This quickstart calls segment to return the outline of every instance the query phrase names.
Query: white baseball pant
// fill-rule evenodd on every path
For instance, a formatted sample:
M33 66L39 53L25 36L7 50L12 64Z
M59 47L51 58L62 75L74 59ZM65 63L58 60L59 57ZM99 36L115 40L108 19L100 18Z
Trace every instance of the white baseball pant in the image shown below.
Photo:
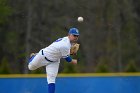
M35 70L40 67L45 66L46 66L47 81L49 85L50 82L51 83L55 83L55 79L56 79L58 73L59 65L60 62L50 62L46 60L44 54L43 56L40 49L39 53L37 53L37 54L34 58L28 65L29 70Z

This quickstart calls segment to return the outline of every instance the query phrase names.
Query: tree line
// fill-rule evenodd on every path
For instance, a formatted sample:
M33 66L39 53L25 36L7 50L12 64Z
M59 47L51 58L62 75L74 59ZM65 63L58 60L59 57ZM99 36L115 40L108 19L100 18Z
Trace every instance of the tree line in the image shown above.
M58 38L62 37L67 35L69 28L73 27L77 27L80 31L80 35L78 43L80 43L80 49L78 52L77 56L73 58L78 58L79 62L77 66L70 65L62 59L59 71L61 73L85 73L89 72L93 73L100 72L136 72L140 71L139 67L140 65L139 61L140 49L139 47L140 43L139 33L140 25L139 27L140 21L140 1L136 0L79 0L71 0L73 1L65 0L40 0L42 1L34 0L0 0L0 42L1 40L0 47L0 74L29 73L45 73L44 67L34 71L30 72L27 67L29 56L31 52L38 52L42 48L46 47ZM84 16L84 22L80 23L77 22L77 16Z

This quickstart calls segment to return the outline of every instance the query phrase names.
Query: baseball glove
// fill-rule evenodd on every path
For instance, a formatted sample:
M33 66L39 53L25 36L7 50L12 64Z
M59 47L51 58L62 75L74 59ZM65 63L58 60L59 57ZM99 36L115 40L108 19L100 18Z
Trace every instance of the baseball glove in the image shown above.
M76 43L72 45L70 50L70 54L73 55L77 54L77 52L79 49L80 44Z

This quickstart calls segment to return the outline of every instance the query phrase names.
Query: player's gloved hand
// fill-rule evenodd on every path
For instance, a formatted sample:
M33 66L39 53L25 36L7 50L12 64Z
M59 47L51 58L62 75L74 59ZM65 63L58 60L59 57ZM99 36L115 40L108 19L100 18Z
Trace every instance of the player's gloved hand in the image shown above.
M76 55L79 49L80 44L76 43L72 45L70 51L71 56L72 55Z
M71 63L73 64L77 64L77 60L76 59L72 59Z

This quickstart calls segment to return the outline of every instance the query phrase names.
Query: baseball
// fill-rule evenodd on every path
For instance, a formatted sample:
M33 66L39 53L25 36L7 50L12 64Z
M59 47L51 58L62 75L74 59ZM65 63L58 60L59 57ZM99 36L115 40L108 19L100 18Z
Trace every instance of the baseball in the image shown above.
M83 22L84 18L83 20L83 17L78 17L77 21L78 19L78 22Z

